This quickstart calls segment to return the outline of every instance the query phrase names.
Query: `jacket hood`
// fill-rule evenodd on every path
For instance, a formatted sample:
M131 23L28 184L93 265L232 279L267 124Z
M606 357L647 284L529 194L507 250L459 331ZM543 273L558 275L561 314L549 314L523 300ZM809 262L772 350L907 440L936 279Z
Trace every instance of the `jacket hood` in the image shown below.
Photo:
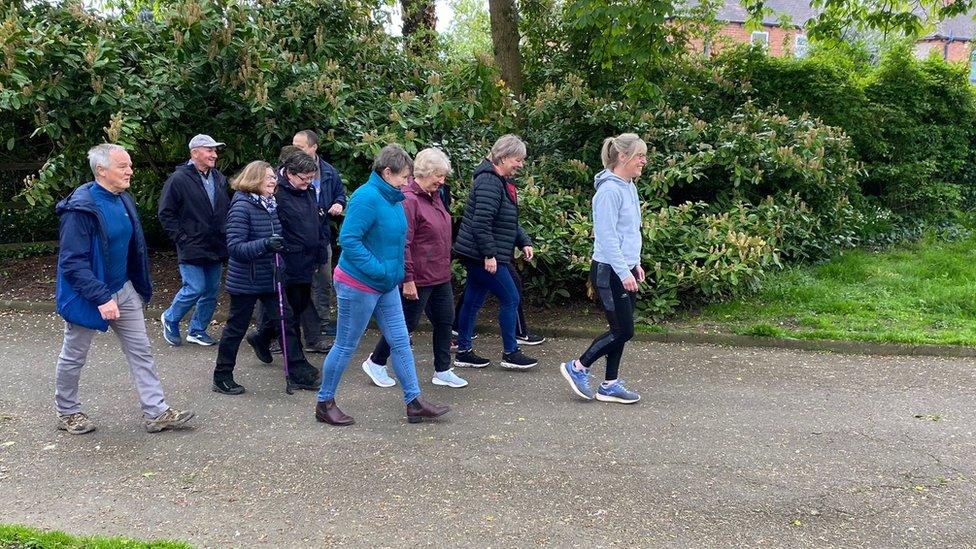
M484 159L476 168L473 175L473 178L477 178L481 174L487 173L491 175L496 178L503 183L505 183L505 179L496 172L492 163L488 159Z
M596 189L606 182L612 182L621 185L628 185L631 183L618 176L608 169L605 169L594 176L594 188Z
M81 185L72 191L73 192L60 201L55 208L55 212L59 216L68 211L82 211L95 213L96 207L95 202L91 195L91 186L97 184L93 181Z
M371 171L367 184L377 188L382 196L391 203L403 201L405 197L401 190L392 186L383 179L379 174L374 171Z

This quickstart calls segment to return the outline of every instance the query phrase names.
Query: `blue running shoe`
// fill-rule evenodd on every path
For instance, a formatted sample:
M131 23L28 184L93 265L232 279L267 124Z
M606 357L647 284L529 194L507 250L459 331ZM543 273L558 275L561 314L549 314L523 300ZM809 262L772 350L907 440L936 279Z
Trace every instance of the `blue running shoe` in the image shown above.
M562 375L569 383L573 391L579 396L587 400L592 400L594 395L588 381L589 375L589 370L585 369L581 371L576 371L573 367L574 360L572 360L561 364L560 371Z
M190 332L187 336L187 342L195 343L202 346L211 346L216 344L216 340L213 339L210 335L205 332Z
M167 321L165 318L165 313L163 313L160 318L163 329L163 336L167 343L173 346L181 346L182 340L179 329L179 323Z
M627 404L632 404L638 402L641 398L639 394L626 388L622 380L618 380L608 387L601 384L597 392L596 398L601 401L608 402L613 402Z

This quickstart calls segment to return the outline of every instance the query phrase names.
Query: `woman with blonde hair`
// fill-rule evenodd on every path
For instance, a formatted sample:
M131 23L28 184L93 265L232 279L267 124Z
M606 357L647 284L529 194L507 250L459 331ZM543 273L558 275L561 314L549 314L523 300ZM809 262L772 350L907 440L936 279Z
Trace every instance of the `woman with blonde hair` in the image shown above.
M605 140L600 154L605 169L595 176L596 191L592 200L594 240L594 251L591 265L590 278L609 323L609 330L595 339L581 357L561 364L560 372L577 395L590 401L595 397L588 380L590 366L602 357L606 357L605 381L599 386L595 396L597 400L629 404L640 401L640 394L626 388L622 380L618 379L618 370L625 343L634 336L634 311L639 283L644 282L645 274L640 264L641 250L641 210L634 179L640 176L646 161L647 146L636 134L626 133Z
M284 247L274 194L278 178L269 164L262 161L252 161L231 182L231 187L237 191L231 201L226 225L229 260L225 289L230 296L229 316L220 339L213 378L213 391L236 396L246 390L234 380L233 373L239 348L248 326L255 305L259 300L277 327L280 322L278 297L275 287L274 255ZM286 327L286 334L279 334L290 353L299 346L294 326ZM286 317L288 316L288 305L285 301Z

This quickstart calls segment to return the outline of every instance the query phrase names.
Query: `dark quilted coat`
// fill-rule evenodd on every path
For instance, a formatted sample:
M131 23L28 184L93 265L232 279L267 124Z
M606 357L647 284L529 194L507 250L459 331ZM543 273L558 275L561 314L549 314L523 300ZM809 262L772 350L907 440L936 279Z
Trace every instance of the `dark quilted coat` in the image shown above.
M516 246L520 248L531 245L531 241L518 222L518 206L506 190L504 179L496 173L491 163L487 159L475 169L473 185L465 209L453 251L460 256L479 261L493 256L500 263L510 263L513 258L513 251Z
M238 295L271 293L276 291L274 279L274 253L267 250L265 246L265 239L273 234L281 234L281 226L277 215L269 212L261 205L259 200L249 193L236 192L232 199L226 223L227 245L229 256L228 267L225 286L228 293Z

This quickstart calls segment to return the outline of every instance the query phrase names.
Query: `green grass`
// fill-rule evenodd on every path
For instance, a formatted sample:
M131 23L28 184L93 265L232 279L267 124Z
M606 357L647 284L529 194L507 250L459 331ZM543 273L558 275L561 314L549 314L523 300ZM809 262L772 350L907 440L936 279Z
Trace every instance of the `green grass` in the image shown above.
M106 537L96 536L86 537L74 536L58 531L44 531L24 526L0 524L0 549L72 549L76 548L97 549L190 549L190 545L181 542L163 541L140 541L117 537Z
M930 238L881 253L854 250L819 266L793 268L771 275L759 293L734 301L710 305L697 313L684 316L675 329L686 329L690 326L719 325L734 333L760 336L923 344L976 345L976 236L957 242L940 242Z

